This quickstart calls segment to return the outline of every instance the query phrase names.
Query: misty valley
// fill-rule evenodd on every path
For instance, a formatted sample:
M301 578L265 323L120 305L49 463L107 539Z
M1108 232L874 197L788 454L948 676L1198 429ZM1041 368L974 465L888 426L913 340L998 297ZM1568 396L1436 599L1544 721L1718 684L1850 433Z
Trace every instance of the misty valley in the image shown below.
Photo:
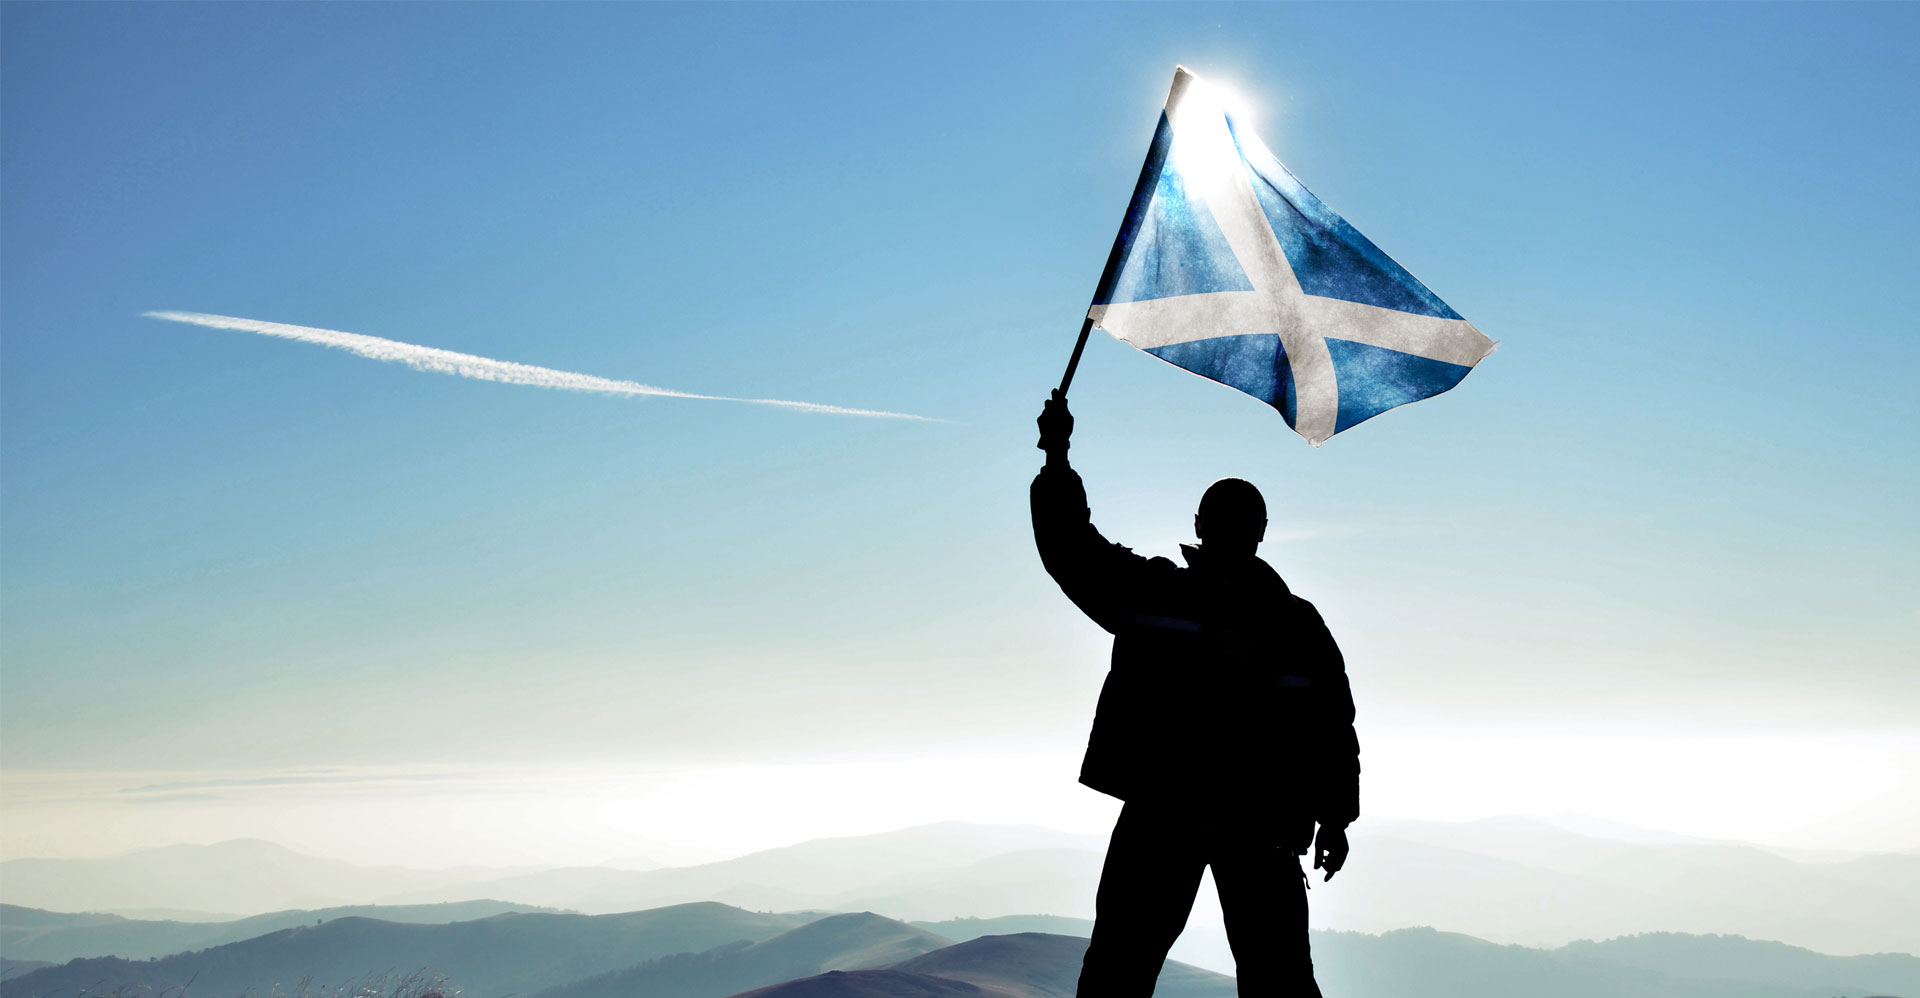
M13 860L0 865L1 998L138 995L148 998L445 998L726 998L743 994L840 998L871 995L1071 998L1086 943L1102 842L1040 828L951 823L854 838L822 839L697 866L649 869L435 870L355 866L253 841L162 848L101 860ZM1505 995L1808 998L1920 995L1920 855L1791 857L1746 844L1579 833L1544 821L1513 818L1464 823L1377 822L1354 846L1370 862L1313 891L1315 969L1327 995L1356 997ZM1218 910L1204 895L1155 992L1170 998L1206 998L1236 993Z

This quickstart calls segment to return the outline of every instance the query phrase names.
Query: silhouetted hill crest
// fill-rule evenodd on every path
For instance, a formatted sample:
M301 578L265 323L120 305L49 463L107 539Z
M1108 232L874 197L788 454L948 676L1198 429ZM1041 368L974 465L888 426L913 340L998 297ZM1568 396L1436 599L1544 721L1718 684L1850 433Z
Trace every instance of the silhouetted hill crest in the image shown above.
M652 998L711 998L835 970L857 969L889 964L950 945L951 940L870 912L830 915L757 942L733 943L700 953L680 953L651 960L615 971L543 990L537 998L629 998L639 994Z
M968 982L1033 998L1074 998L1080 966L1088 942L1087 938L1031 932L980 937L895 964L891 969ZM1206 998L1235 995L1234 978L1170 960L1164 965L1154 994L1160 998Z
M833 971L812 977L789 981L741 993L730 998L1030 998L1016 993L966 982L892 969L866 969L851 971Z

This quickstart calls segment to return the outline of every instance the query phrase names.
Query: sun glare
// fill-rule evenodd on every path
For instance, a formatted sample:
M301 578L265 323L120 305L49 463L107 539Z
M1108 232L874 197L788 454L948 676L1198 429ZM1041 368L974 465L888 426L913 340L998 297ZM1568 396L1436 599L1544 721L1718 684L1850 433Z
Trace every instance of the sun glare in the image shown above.
M1255 120L1256 107L1240 92L1229 86L1196 77L1196 82L1203 90L1207 97L1237 124L1250 126Z
M1231 197L1230 192L1246 183L1242 155L1273 157L1256 135L1254 106L1232 87L1190 74L1185 89L1172 110L1176 156L1182 165L1181 169L1206 197Z

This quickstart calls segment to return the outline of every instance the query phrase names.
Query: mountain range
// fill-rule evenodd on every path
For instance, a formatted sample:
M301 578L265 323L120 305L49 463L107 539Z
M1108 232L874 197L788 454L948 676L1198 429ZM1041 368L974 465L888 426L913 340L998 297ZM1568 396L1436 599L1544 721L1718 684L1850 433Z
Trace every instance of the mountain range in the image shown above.
M972 995L976 998L1070 998L1086 939L1069 935L1028 932L980 935L960 942L874 913L764 915L707 902L617 915L506 914L446 925L420 925L347 917L153 961L84 958L0 981L0 998L37 998L170 991L192 982L192 994L211 998L292 992L308 981L316 994L338 994L360 982L446 977L448 988L471 998L533 993L538 998L716 998L744 994L799 998L863 998L867 995ZM1827 998L1836 995L1920 995L1920 958L1900 954L1834 957L1779 943L1716 935L1646 934L1545 949L1500 944L1431 929L1406 929L1380 934L1314 932L1317 975L1328 993L1355 998L1482 998L1486 995L1549 994L1564 998ZM1169 961L1156 994L1175 998L1234 994L1231 977ZM982 928L988 920L961 920L961 928Z
M63 911L112 911L116 909L187 909L245 914L363 904L394 894L462 884L501 874L472 868L439 870L365 866L302 854L263 840L241 839L206 845L175 845L99 859L22 858L0 862L0 902ZM469 900L490 895L454 891L459 896L437 897L431 900Z
M359 905L320 909L295 909L218 922L138 919L103 913L61 913L0 903L0 950L8 959L59 962L85 957L116 956L131 959L149 959L253 938L275 931L346 917L368 917L394 922L430 924L472 920L508 912L553 912L539 907L491 900L479 900L428 905L400 906Z
M699 900L715 900L750 908L773 910L809 908L843 911L874 907L868 900L945 889L982 880L980 865L1019 855L1094 857L1096 871L1104 840L1032 826L978 825L954 822L921 826L877 835L819 839L708 864L643 871L612 870L602 867L557 869L465 884L438 886L376 898L383 903L414 903L457 900L475 896L510 898L530 903L602 913ZM944 918L967 914L995 915L1050 909L1029 904L1005 909L952 911L938 904L917 917ZM969 895L963 904L976 909L982 903Z
M333 987L417 972L450 977L468 996L490 996L532 992L677 953L703 952L741 940L759 941L815 920L818 914L762 914L708 902L611 915L510 913L441 925L401 923L351 916L272 932L255 938L147 961L97 956L37 970L0 984L0 997L121 993L130 990L156 994L192 983L192 994L201 997L284 994L306 980Z
M829 916L758 942L742 941L702 953L684 953L641 963L625 969L539 991L535 998L700 998L717 998L769 984L831 971L886 966L953 945L953 941L931 932L868 912Z
M1920 853L1793 857L1744 843L1708 841L1590 824L1576 831L1563 821L1509 818L1460 823L1364 820L1355 827L1353 857L1338 879L1313 891L1310 903L1315 927L1376 934L1422 924L1499 943L1547 946L1650 932L1723 933L1780 941L1831 954L1920 951ZM1032 827L945 823L875 835L817 840L710 864L643 871L588 866L514 873L352 867L254 842L168 848L104 860L16 860L0 865L0 891L7 901L61 909L151 907L230 909L246 897L231 885L247 881L258 896L363 892L353 900L418 903L500 898L509 906L610 914L709 900L762 911L874 912L930 925L1039 912L1066 919L1089 918L1103 850L1100 839ZM127 925L100 916L82 933L20 926L18 909L0 908L0 949L11 959L64 959L74 956L151 956L240 939L253 928L292 927L293 919L221 930ZM1204 893L1175 957L1217 970L1232 966L1215 903ZM1035 923L981 932L1062 931L1059 925ZM442 915L380 915L387 920L455 920ZM61 901L65 889L88 903Z
M1036 995L1071 986L1086 939L1033 933L983 936L961 943L874 913L761 915L711 902L614 915L507 914L447 925L421 925L348 917L157 960L79 959L0 982L0 998L131 993L160 994L185 988L208 998L229 998L249 994L358 992L366 981L387 988L398 978L444 978L464 995L483 996L534 993L540 998L716 998L827 972L885 967L968 980L985 972L982 961L1002 960L993 974L1044 986ZM1232 995L1232 978L1171 962L1162 978L1176 996Z

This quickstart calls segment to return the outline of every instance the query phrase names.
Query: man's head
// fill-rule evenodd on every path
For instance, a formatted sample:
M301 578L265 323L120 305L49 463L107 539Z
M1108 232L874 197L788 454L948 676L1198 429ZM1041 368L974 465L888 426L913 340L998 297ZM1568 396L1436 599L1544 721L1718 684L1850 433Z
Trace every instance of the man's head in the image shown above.
M1220 554L1251 556L1263 538L1267 522L1265 503L1258 489L1247 481L1236 478L1224 478L1213 483L1202 497L1194 523L1195 534L1206 549Z

